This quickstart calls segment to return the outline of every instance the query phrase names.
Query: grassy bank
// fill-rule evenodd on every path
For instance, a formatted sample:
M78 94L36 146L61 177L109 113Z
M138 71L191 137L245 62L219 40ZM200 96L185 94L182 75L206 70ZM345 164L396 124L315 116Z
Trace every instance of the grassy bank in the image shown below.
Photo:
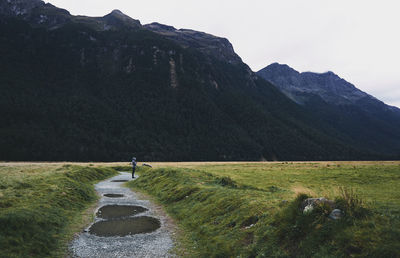
M92 204L97 198L92 184L116 174L115 169L107 168L87 167L71 165L47 164L23 164L12 166L2 164L0 168L0 235L1 257L62 257L66 250L66 245L74 232L70 230L74 223L78 222L82 212Z
M141 177L128 185L153 195L177 221L186 232L184 236L188 251L192 256L213 257L239 256L248 257L313 257L399 257L400 243L400 170L399 163L289 163L191 164L149 170L141 173ZM303 214L299 207L303 198L324 196L336 201L337 205L344 211L344 218L338 221L328 219L330 207L319 207L309 214Z

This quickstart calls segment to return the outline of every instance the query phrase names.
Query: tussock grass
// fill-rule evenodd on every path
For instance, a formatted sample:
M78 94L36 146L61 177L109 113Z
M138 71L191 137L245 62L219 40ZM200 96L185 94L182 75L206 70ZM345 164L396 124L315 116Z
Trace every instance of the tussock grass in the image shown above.
M146 192L156 197L186 232L183 237L189 251L184 255L202 257L400 257L400 209L397 190L399 186L399 165L395 163L378 164L374 163L288 163L196 164L191 163L187 168L164 168L152 169L142 172L138 180L128 183L129 186ZM327 218L332 209L328 206L320 206L305 215L299 206L305 198L321 196L334 200L336 204L344 213L343 219L337 221ZM300 189L307 189L306 193L301 193Z
M66 244L74 232L71 231L72 224L80 220L76 218L98 198L92 184L116 174L115 170L108 168L99 168L70 165L24 165L20 166L0 166L0 235L1 257L62 257L66 250Z
M332 210L331 206L322 204L318 205L310 212L304 213L301 207L304 200L310 197L306 194L300 194L291 202L281 210L275 214L270 232L266 227L266 232L256 245L259 253L261 253L265 256L274 256L278 254L282 254L292 257L324 257L329 256L334 257L353 256L371 254L375 251L368 247L354 240L355 236L352 231L359 230L356 223L362 223L369 213L368 209L362 206L362 201L355 201L354 196L349 199L344 199L344 197L338 197L336 202L344 214L342 219L338 220L333 220L328 217ZM395 255L395 249L391 249L392 255ZM356 205L347 205L350 202ZM353 215L358 212L358 216Z
M192 233L188 237L193 245L194 255L209 256L227 256L239 253L247 246L242 243L249 243L253 241L252 228L245 229L255 223L262 214L259 211L259 203L248 201L249 198L258 199L263 192L255 190L248 190L231 180L218 178L201 171L177 169L157 169L155 170L149 170L141 175L136 181L127 183L130 186L138 187L155 196L160 202L165 204L169 212L175 217L176 221Z

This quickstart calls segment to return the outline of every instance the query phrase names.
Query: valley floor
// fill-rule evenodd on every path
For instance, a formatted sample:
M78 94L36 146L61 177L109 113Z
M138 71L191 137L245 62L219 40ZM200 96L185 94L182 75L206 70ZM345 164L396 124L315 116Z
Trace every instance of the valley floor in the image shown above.
M152 195L164 205L173 218L188 232L185 239L194 256L214 256L275 257L279 256L330 257L354 256L359 257L400 257L400 172L400 161L387 162L369 161L365 162L215 162L151 163L154 168L143 173L140 179L128 185ZM299 209L301 201L308 197L325 197L335 201L337 207L343 211L345 217L339 221L333 221L327 217L332 209L328 207L320 207L311 214L305 214Z
M177 223L181 232L179 240L183 247L177 255L207 257L226 256L261 257L265 256L366 257L400 257L400 161L334 162L319 162L150 162L152 169L139 169L140 178L128 183L129 187L152 196L156 202L164 206L167 212ZM39 257L40 246L46 242L46 236L60 236L57 243L49 243L58 248L58 254L64 250L71 233L79 229L82 213L93 201L93 187L89 190L89 184L116 174L115 170L129 170L129 162L107 163L51 163L5 162L0 164L0 224L19 223L15 218L30 222L33 226L26 229L16 227L19 231L6 227L1 229L2 240L11 254L28 254ZM321 207L307 215L299 210L299 204L307 197L325 197L335 201L344 212L344 219L333 221L327 218L328 207ZM68 219L62 221L50 221L50 228L38 239L31 239L25 235L44 223L42 217L58 214ZM79 205L70 212L53 209L78 200Z

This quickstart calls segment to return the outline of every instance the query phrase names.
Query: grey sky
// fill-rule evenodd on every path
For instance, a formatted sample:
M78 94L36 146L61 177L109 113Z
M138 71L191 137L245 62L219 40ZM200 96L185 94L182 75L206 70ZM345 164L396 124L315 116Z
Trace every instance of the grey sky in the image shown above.
M179 28L189 28L228 38L233 45L235 50L255 72L273 62L285 63L299 71L324 72L330 70L352 83L359 88L391 105L400 106L400 1L393 0L290 0L182 0L49 0L52 4L68 10L75 15L102 16L114 9L119 9L133 18L138 19L144 24L156 21Z

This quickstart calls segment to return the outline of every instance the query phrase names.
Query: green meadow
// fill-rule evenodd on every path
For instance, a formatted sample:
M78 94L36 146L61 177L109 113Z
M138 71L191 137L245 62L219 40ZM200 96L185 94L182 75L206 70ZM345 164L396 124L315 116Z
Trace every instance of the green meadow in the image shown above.
M129 186L154 196L183 229L181 241L185 246L182 256L217 257L388 257L400 257L400 162L313 162L307 163L275 162L273 163L166 163L154 164L155 168L141 173L141 177L135 182L130 182ZM325 197L335 201L338 208L343 211L343 219L333 220L327 217L333 208L321 206L306 214L299 208L303 200L309 197Z
M110 168L97 168L89 166L64 165L60 164L36 164L22 163L11 165L5 163L0 165L0 257L64 257L67 252L67 245L75 233L81 231L84 225L88 223L93 216L93 212L87 209L98 199L93 187L94 183L116 174L117 172Z
M400 257L400 162L235 162L221 163L215 162L183 163L151 163L153 168L139 168L140 178L126 184L134 190L145 193L154 201L163 206L179 227L178 244L175 252L178 256L193 257ZM93 206L98 198L93 187L94 183L115 175L118 170L130 170L128 163L77 163L73 164L55 163L0 163L0 257L64 257L67 253L67 246L74 234L82 230L93 218ZM300 207L303 200L309 197L325 197L335 201L337 207L344 212L341 220L327 218L333 207L320 205L305 214Z

